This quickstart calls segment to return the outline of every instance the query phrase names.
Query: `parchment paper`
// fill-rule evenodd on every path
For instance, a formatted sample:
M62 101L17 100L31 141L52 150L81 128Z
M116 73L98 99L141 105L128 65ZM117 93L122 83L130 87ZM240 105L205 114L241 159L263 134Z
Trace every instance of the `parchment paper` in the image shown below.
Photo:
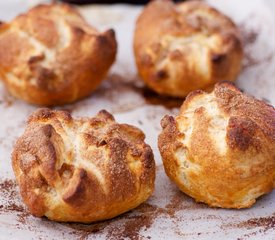
M117 60L112 68L108 77L93 95L82 101L61 108L71 111L73 117L92 116L103 108L113 113L118 122L132 124L142 129L146 134L146 141L152 146L157 166L156 190L150 199L135 210L108 221L89 225L77 224L64 224L51 222L44 218L37 218L30 216L20 199L11 166L10 157L13 145L17 138L23 132L28 115L34 111L37 107L29 105L11 97L0 82L0 212L0 239L127 239L271 239L275 240L275 192L262 197L257 202L251 209L239 210L227 210L210 208L203 204L196 203L189 197L180 192L169 180L164 173L162 163L157 146L157 137L160 131L160 120L166 114L175 115L178 111L182 101L159 97L143 87L143 83L137 77L132 50L132 40L135 20L142 7L122 5L106 6L93 5L79 8L82 13L91 24L103 30L111 27L115 29L119 46ZM237 82L238 86L245 91L274 105L275 101L275 39L274 14L269 1L253 0L238 1L210 0L210 3L232 18L240 27L244 40L246 56L243 65L243 70ZM0 20L8 20L39 1L33 0L26 1L16 0L0 2Z

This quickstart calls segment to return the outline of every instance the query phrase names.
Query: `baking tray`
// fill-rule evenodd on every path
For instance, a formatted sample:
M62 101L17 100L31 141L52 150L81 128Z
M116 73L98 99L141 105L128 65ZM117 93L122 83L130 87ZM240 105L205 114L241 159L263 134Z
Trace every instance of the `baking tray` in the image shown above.
M142 7L123 5L102 6L94 5L79 8L82 13L89 22L102 30L112 27L115 29L119 46L117 60L112 68L108 77L91 97L73 104L61 107L70 111L74 117L92 116L103 108L113 113L117 121L132 124L142 129L146 134L146 141L151 145L154 152L157 168L156 188L154 194L148 201L137 208L114 219L94 224L72 224L51 222L45 218L36 218L30 215L21 201L12 171L10 158L12 147L16 140L23 132L28 115L37 108L10 97L0 82L0 112L1 116L0 135L0 239L135 239L266 239L275 239L275 192L271 193L260 198L252 208L240 210L227 210L208 207L204 204L195 203L192 199L179 191L169 180L164 172L161 159L157 147L157 137L161 130L160 125L161 118L166 114L176 115L183 100L159 97L144 87L137 75L132 50L132 42L135 20ZM245 56L242 72L236 84L244 91L275 105L275 29L273 9L270 4L275 4L271 1L252 0L240 1L213 0L208 2L229 16L239 25L243 37L245 49ZM38 2L34 0L24 1L18 0L0 1L0 20L8 20Z

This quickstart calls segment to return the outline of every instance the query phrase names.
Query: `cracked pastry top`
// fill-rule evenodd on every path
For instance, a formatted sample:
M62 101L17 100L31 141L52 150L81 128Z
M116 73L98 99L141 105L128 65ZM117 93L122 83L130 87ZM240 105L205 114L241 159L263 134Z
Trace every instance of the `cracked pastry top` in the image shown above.
M147 199L151 194L154 188L155 172L155 164L151 148L144 142L145 136L141 130L130 125L117 123L111 114L104 110L100 111L94 118L73 119L68 112L45 109L39 109L29 119L25 132L16 142L12 156L12 165L20 190L23 200L32 214L39 217L45 216L52 220L64 222L80 222L87 223L111 218L116 216L136 207Z
M190 92L197 89L212 89L215 83L221 80L225 80L234 81L240 72L243 53L240 34L236 26L229 18L203 2L199 1L188 1L176 4L168 0L156 0L148 4L138 18L136 25L134 40L134 50L136 63L138 70L140 76L148 86L159 94L177 97L184 97Z
M213 92L209 93L197 91L191 93L183 104L179 115L175 118L171 116L164 117L161 123L163 130L159 137L159 147L167 175L176 183L181 190L199 202L203 202L213 207L232 208L246 208L252 206L258 197L271 191L275 186L275 111L274 107L243 93L230 82L216 83Z
M10 22L0 24L0 77L4 82L11 94L32 104L47 106L64 104L72 102L90 95L104 78L115 59L117 46L114 31L110 30L100 34L95 28L88 25L77 10L66 4L51 4L49 5L39 5L33 8L24 14L20 15Z

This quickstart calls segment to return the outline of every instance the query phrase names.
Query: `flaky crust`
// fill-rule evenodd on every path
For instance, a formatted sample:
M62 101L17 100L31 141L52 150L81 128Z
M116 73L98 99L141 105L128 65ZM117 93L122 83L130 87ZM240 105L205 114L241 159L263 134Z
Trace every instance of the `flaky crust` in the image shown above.
M100 34L96 29L88 25L80 15L76 9L64 4L51 4L49 5L39 5L33 8L26 13L19 16L9 23L0 25L0 76L4 81L11 94L30 103L44 106L59 105L72 102L87 96L96 88L106 75L109 68L115 60L117 46L114 31L110 30Z
M147 5L137 20L134 41L134 48L136 63L140 76L148 86L160 94L180 97L184 97L190 92L197 89L211 89L217 81L224 80L234 81L240 71L243 54L239 31L234 23L227 17L221 13L200 1L189 1L182 3L175 4L171 1L167 0L156 0Z
M95 117L84 119L73 119L69 113L62 111L52 111L48 109L39 109L30 118L25 131L15 145L12 157L13 168L23 200L33 215L38 216L45 216L52 220L65 222L69 221L87 223L111 218L136 207L147 199L151 194L154 188L155 172L155 164L151 148L144 141L145 135L138 129L130 125L116 123L112 115L104 110L100 111Z
M196 91L190 94L182 105L180 113L176 118L169 116L163 117L162 124L163 130L159 137L159 147L167 175L178 185L180 189L200 202L204 202L214 207L231 208L244 208L252 206L258 197L271 191L275 186L275 111L274 107L243 93L229 82L217 83L213 92L208 94L202 91Z

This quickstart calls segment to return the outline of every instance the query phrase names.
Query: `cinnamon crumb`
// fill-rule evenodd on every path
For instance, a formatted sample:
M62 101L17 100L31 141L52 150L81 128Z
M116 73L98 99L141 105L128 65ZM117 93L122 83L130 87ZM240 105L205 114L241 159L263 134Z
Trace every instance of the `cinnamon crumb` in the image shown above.
M275 227L275 213L273 213L273 215L265 217L253 218L250 219L246 221L241 222L236 225L239 228L245 228L250 229L257 228L257 227L261 228L264 233L269 230L273 229L274 231Z
M21 203L21 200L19 194L18 188L16 183L15 180L7 179L3 180L0 180L0 190L3 203L0 207L0 214L9 213L13 213L17 215L18 219L19 222L24 223L25 223L26 218L31 215L30 214ZM19 224L18 227L19 229Z

